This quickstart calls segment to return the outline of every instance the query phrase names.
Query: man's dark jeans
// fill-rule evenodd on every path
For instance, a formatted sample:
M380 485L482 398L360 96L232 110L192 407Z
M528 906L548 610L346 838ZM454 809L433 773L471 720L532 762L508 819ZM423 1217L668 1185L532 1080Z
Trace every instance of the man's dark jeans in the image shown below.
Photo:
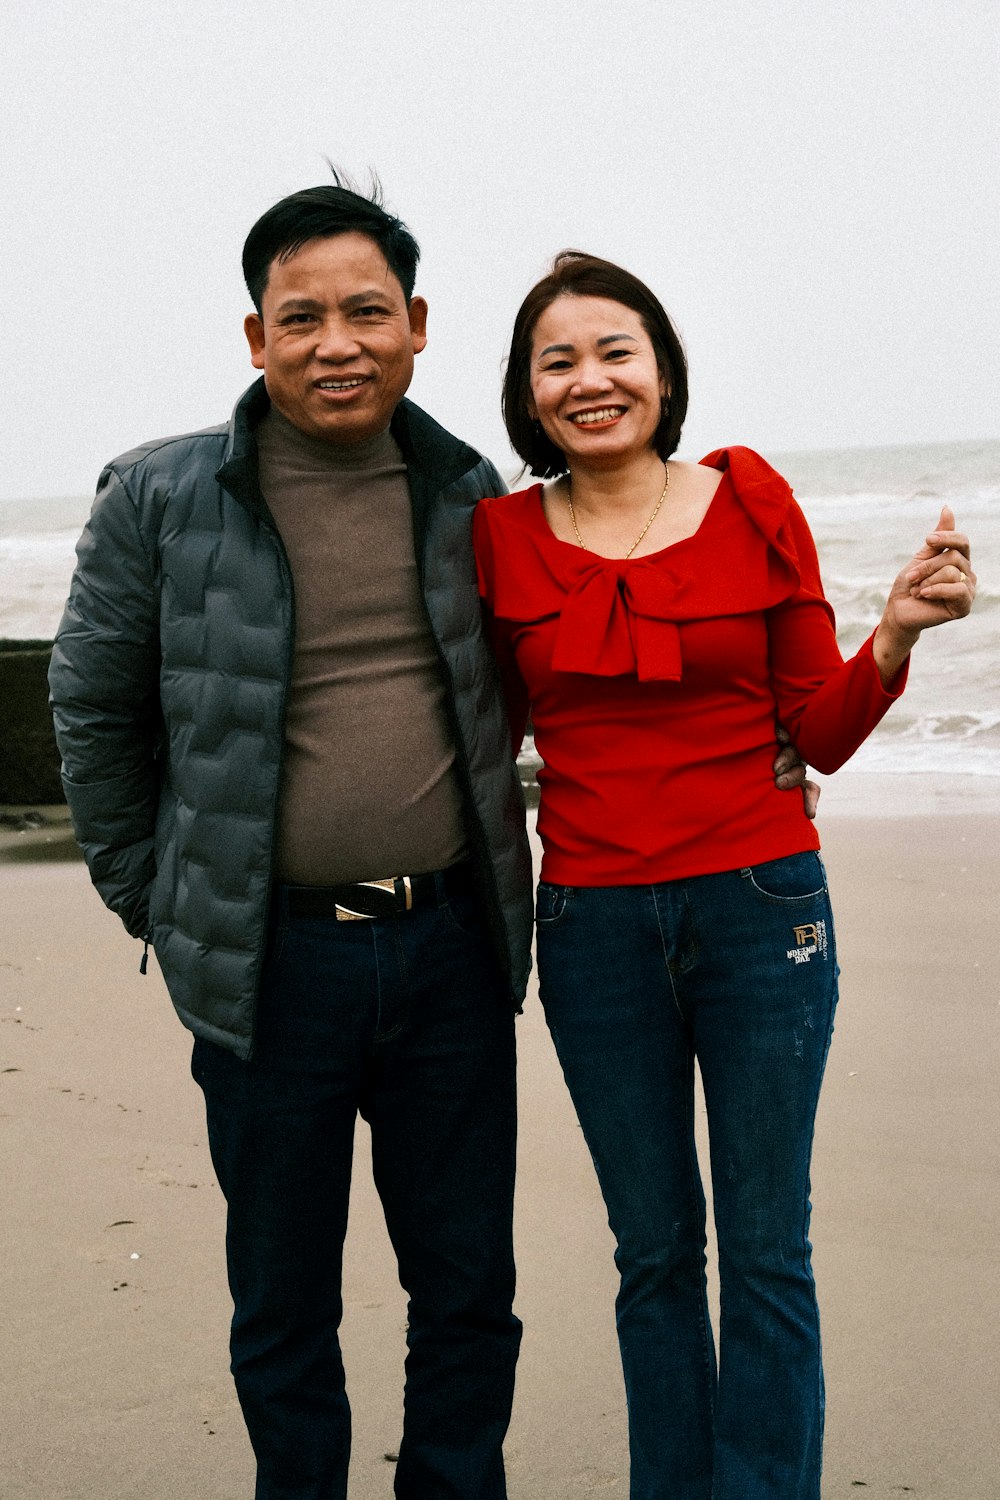
M407 1499L501 1500L505 1493L502 1448L511 1408L520 1325L513 1313L512 1213L515 1131L513 1011L471 894L454 894L438 876L438 906L372 921L338 922L333 918L288 918L286 892L280 893L253 1057L246 1063L211 1043L196 1040L191 1071L205 1093L212 1158L228 1205L227 1257L233 1299L232 1370L258 1465L257 1500L342 1500L346 1493L351 1423L339 1343L342 1249L346 1229L355 1119L359 1111L371 1126L374 1175L409 1303L404 1428L395 1478L396 1494Z

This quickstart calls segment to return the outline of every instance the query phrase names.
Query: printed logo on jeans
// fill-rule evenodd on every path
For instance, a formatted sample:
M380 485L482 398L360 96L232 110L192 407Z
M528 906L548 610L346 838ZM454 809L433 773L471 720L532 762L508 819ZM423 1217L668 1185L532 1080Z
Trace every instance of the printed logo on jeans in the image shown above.
M825 960L828 956L826 924L824 920L794 926L792 930L796 941L796 946L787 950L787 958L797 964L807 963L815 956L819 956Z

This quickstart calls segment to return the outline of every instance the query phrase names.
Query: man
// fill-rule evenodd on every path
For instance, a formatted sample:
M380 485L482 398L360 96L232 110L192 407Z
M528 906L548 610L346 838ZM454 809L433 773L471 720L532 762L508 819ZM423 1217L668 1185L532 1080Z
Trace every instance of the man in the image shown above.
M505 1493L501 1446L509 1418L520 1326L513 1314L514 1014L525 992L531 931L530 868L521 797L491 658L482 635L469 529L476 500L504 488L495 469L403 398L425 338L426 304L412 293L419 250L404 226L372 201L337 185L296 193L267 212L248 236L243 263L256 308L244 325L260 380L238 403L229 426L147 445L105 469L53 656L51 688L68 800L96 887L134 935L152 941L178 1014L196 1035L193 1070L205 1093L213 1160L227 1200L233 1371L258 1463L258 1498L344 1496L351 1428L339 1349L340 1273L356 1112L370 1120L375 1177L409 1301L405 1426L395 1478L399 1496L500 1497Z
M205 1093L211 1153L227 1203L233 1374L258 1463L257 1500L329 1500L345 1496L351 1427L338 1339L353 1130L359 1110L371 1125L374 1174L409 1302L404 1429L394 1483L399 1497L504 1497L503 1451L521 1326L513 1314L514 1014L525 994L531 930L530 869L522 802L492 660L483 637L470 539L475 502L504 488L495 468L404 398L426 335L426 303L412 294L419 249L400 219L338 182L282 199L249 232L242 263L255 309L244 325L259 380L237 403L230 425L142 446L105 469L53 654L50 683L67 798L96 888L133 935L152 942L179 1017L195 1034L192 1072Z

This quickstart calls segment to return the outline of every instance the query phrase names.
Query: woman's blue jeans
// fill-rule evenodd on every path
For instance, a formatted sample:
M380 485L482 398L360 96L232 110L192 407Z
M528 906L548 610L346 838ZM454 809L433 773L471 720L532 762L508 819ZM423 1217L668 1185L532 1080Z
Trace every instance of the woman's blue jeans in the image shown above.
M538 961L542 1003L606 1201L621 1276L617 1320L628 1405L633 1500L819 1500L824 1399L819 1323L810 1258L809 1168L816 1110L838 992L833 926L823 867L817 853L803 853L750 868L649 886L600 888L539 886ZM721 1291L718 1370L707 1305L705 1271L705 1201L696 1153L693 1114L695 1057L701 1071L707 1108Z

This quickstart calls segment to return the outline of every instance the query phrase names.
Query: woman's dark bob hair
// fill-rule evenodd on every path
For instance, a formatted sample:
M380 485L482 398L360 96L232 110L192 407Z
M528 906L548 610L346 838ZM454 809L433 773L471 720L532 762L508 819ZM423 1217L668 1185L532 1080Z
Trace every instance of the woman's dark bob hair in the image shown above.
M652 343L657 363L666 383L668 393L659 425L653 437L653 445L664 462L676 450L688 405L687 364L680 338L658 299L637 277L611 262L574 250L564 250L555 257L551 272L531 289L517 313L503 382L502 413L511 444L533 475L549 479L567 472L568 466L563 451L551 442L540 425L529 414L532 339L537 320L559 296L598 297L616 301L637 313Z

